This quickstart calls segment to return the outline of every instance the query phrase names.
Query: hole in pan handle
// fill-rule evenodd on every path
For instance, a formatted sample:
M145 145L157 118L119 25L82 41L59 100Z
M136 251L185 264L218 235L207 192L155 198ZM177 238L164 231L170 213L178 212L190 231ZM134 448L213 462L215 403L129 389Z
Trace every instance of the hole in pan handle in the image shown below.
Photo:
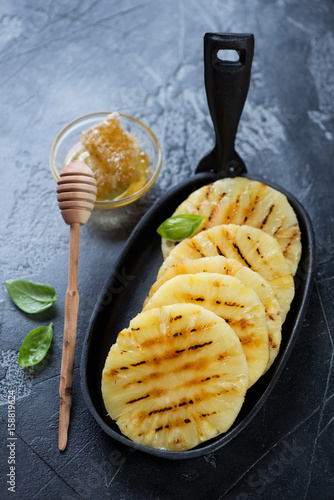
M201 160L195 173L213 171L221 177L233 177L247 172L244 162L236 152L234 144L239 123L248 92L254 51L254 36L250 34L220 34L206 33L204 37L204 53L205 85L208 104L215 131L216 142L213 150ZM224 51L235 51L239 56L238 60L224 59Z

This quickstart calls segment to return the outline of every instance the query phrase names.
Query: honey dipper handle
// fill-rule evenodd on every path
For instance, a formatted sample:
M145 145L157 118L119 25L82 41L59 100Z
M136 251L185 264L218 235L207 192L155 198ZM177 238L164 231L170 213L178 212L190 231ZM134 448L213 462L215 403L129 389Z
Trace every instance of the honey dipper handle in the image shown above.
M80 227L80 223L72 223L70 227L70 248L69 261L68 284L65 299L65 312L61 368L59 394L60 398L59 433L58 446L60 451L66 449L72 399L72 385L76 342L77 320L79 303L78 282L79 235Z

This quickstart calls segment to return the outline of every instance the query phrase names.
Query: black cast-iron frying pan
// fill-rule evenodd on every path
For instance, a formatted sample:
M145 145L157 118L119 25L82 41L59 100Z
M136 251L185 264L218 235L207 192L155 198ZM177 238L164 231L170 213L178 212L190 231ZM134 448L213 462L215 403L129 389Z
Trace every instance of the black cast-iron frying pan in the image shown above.
M207 33L204 38L205 83L208 103L215 130L216 142L213 151L200 162L193 177L173 189L155 203L136 227L125 246L123 252L98 301L93 314L83 351L81 363L81 381L84 398L91 412L103 430L111 437L133 448L161 457L172 459L192 458L211 453L224 445L245 428L263 404L275 385L288 359L304 316L312 286L315 265L313 232L309 218L303 207L291 194L267 181L262 181L285 194L296 213L302 234L302 255L295 279L295 296L282 330L282 341L279 354L269 371L258 380L247 392L244 404L234 424L229 431L188 451L178 452L151 449L134 443L121 434L116 424L108 416L101 396L101 374L110 347L116 340L117 335L142 308L143 303L162 263L161 239L156 230L165 219L171 216L179 204L193 191L222 177L231 177L247 174L245 164L235 151L234 144L239 121L248 91L254 47L254 37L250 34L215 34ZM218 53L225 50L235 50L239 55L239 61L229 61L220 58Z

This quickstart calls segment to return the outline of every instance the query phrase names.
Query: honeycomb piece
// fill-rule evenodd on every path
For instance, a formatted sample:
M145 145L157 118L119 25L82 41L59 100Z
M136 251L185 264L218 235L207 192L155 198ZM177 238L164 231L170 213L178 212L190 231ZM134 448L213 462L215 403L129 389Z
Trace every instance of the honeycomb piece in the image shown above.
M139 140L131 134L123 129L120 122L120 118L118 112L113 112L106 117L102 122L81 133L80 140L87 150L89 155L85 160L86 164L93 170L97 183L97 197L105 197L109 193L122 189L139 180L141 175L140 169L136 168L140 165L142 158L142 153L140 147Z

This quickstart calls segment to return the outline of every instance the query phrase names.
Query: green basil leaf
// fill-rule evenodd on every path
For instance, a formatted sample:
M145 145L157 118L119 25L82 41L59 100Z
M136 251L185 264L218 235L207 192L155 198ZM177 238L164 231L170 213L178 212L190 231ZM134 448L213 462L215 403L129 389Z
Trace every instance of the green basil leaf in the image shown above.
M8 293L15 304L18 308L27 313L37 313L48 309L57 299L55 290L51 285L42 284L20 279L15 280L7 280L5 283Z
M53 333L52 323L48 326L42 326L35 329L30 332L26 337L23 343L19 352L18 360L18 364L22 367L26 367L34 365L40 362L45 356L51 344Z
M158 227L157 231L159 235L163 237L172 241L180 241L186 238L188 238L195 234L195 233L200 226L203 220L207 218L207 216L198 214L180 214L171 217L167 219Z

